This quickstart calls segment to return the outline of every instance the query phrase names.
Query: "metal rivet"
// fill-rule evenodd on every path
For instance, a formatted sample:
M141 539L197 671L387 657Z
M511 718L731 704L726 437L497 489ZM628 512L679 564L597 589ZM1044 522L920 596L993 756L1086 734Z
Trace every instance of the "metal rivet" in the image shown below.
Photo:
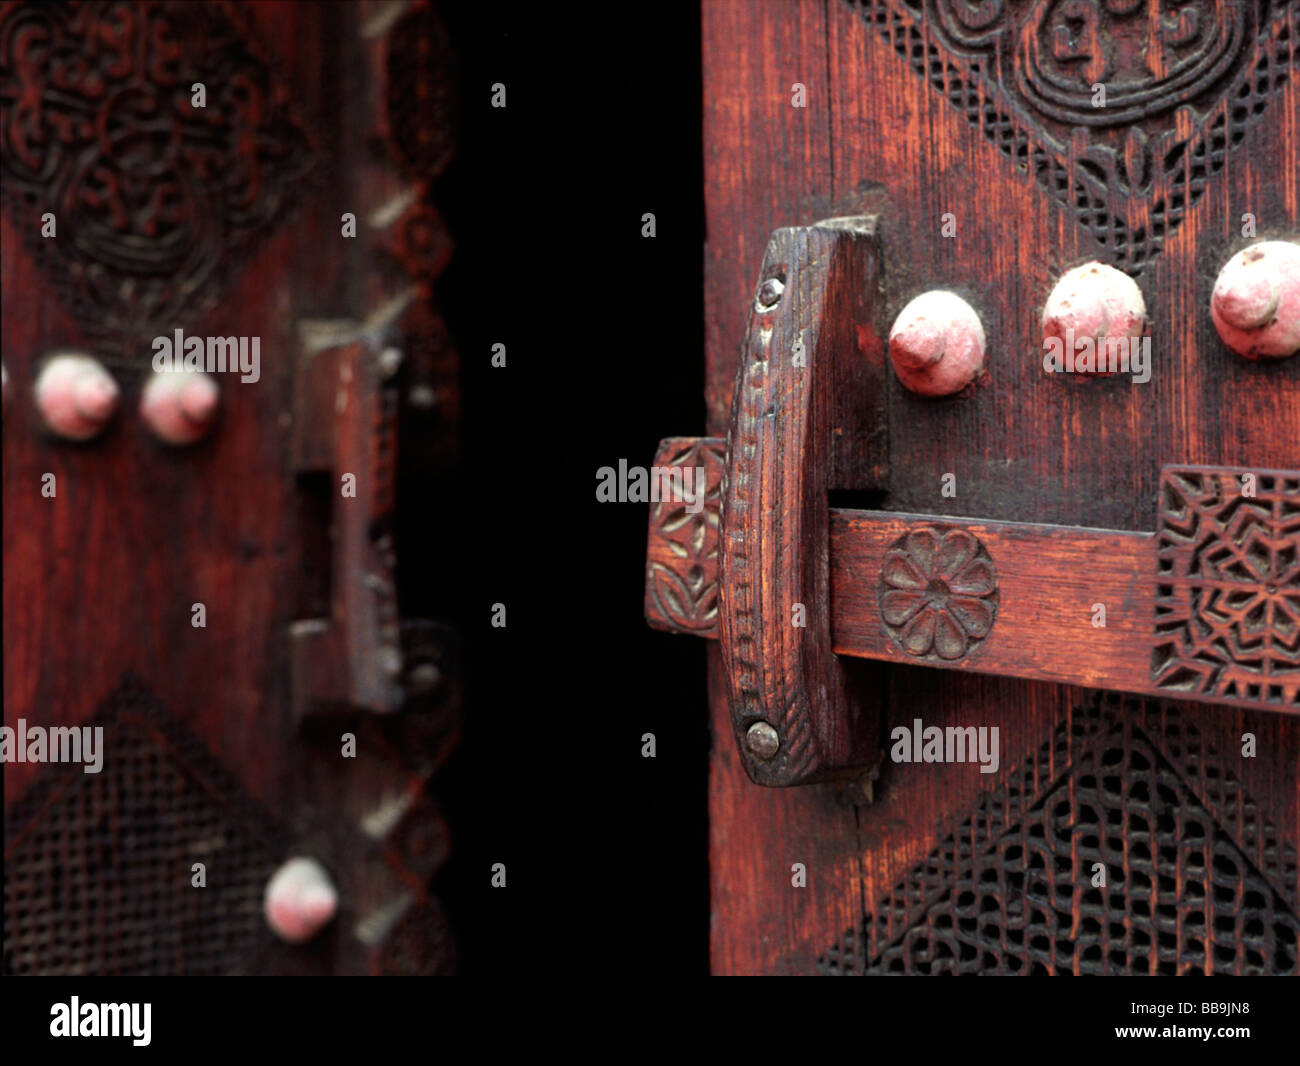
M770 309L780 300L784 290L784 283L778 278L769 278L762 283L758 296L758 304L761 309Z
M1246 359L1285 358L1300 351L1300 244L1287 241L1262 241L1237 254L1226 263L1217 277L1211 300L1211 317L1223 342Z
M142 418L160 440L173 445L192 444L207 435L215 420L219 399L219 387L212 377L199 371L155 371L146 384L141 395L140 410Z
M889 337L889 354L897 376L910 391L927 396L941 396L953 394L966 387L984 367L986 337L978 315L969 303L954 293L942 290L933 290L921 294L906 305L896 318Z
M1142 337L1146 330L1147 320L1145 302L1138 284L1124 272L1098 261L1092 261L1063 273L1047 299L1042 315L1043 338L1057 338L1065 345L1063 350L1072 359L1086 339L1099 355L1116 350L1108 341L1123 342ZM1095 372L1109 375L1109 369Z
M770 760L779 750L780 742L778 733L771 725L763 721L757 721L750 725L746 735L746 744L752 754L761 760Z
M91 356L79 352L55 353L43 367L35 386L36 407L45 425L54 433L67 440L82 441L89 440L102 432L116 411L119 394L117 386L105 368Z
M312 938L333 919L338 907L338 895L328 874L320 863L311 858L297 857L286 861L268 881L264 896L264 914L269 925L278 936L291 943L302 943Z

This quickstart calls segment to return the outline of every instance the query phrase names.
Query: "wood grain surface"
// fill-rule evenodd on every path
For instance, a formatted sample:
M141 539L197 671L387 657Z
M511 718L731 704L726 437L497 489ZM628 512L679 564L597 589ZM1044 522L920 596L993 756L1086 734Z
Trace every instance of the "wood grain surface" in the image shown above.
M877 723L832 649L827 495L837 406L857 407L859 418L877 414L885 364L858 351L859 324L870 320L879 267L873 218L827 220L806 228L779 230L769 243L759 276L734 403L719 535L720 637L730 683L733 726L752 779L765 784L790 785L837 776L877 760Z
M1226 76L1195 82L1167 110L1096 133L1092 142L978 75L937 16L957 5L917 0L817 0L777 5L721 0L703 8L708 434L724 434L756 266L772 230L834 216L878 212L882 220L883 295L873 335L883 339L896 312L921 290L951 287L977 308L989 338L987 373L961 396L937 401L918 398L890 380L886 396L890 469L879 506L897 512L1147 533L1156 529L1160 468L1171 463L1296 469L1300 464L1300 359L1250 364L1222 346L1209 318L1209 295L1220 264L1254 239L1243 235L1243 214L1255 216L1259 236L1296 236L1300 228L1300 77L1295 50L1300 24L1296 3L1251 4L1246 45ZM928 725L999 725L1005 770L990 776L951 763L904 771L886 763L871 806L842 806L830 787L767 791L748 782L731 738L717 652L710 652L714 737L710 795L714 970L722 973L814 972L843 934L871 915L981 799L998 804L1019 763L1079 714L1089 695L1077 687L896 665L882 683L886 728L921 717ZM1043 373L1039 315L1054 280L1064 269L1097 257L1136 275L1150 313L1153 372L1149 383ZM1300 823L1297 776L1300 724L1278 714L1189 705L1181 709L1275 829L1277 848L1294 850ZM1293 863L1282 878L1283 901L1294 910L1298 885ZM807 863L808 888L792 888L790 867ZM1258 756L1241 759L1242 734L1258 738ZM1215 810L1222 824L1239 831L1240 811ZM1007 18L1029 18L1032 5L1007 4ZM955 474L956 497L940 495L944 474ZM794 85L806 88L808 107L791 107ZM955 235L941 236L945 212L954 217ZM1117 21L1111 36L1139 31ZM1103 160L1099 179L1086 164Z
M4 84L3 349L8 380L4 430L4 721L45 727L147 721L118 745L127 753L82 787L78 766L6 765L6 964L24 972L435 972L454 966L453 943L428 883L447 855L447 831L426 783L456 738L458 709L451 636L435 625L400 626L381 537L392 532L394 380L366 385L364 416L344 420L367 508L336 558L367 570L330 574L332 509L346 506L332 462L326 483L296 476L316 470L312 447L294 464L295 419L331 419L348 374L336 373L322 405L298 393L304 322L331 323L374 360L376 340L405 352L404 383L440 378L440 441L455 433L454 355L442 347L432 288L450 249L428 196L453 142L446 124L447 43L430 5L290 3L136 4L117 8L1 3ZM150 434L137 409L155 334L183 325L187 335L260 337L260 380L222 374L220 422L193 448L167 448ZM328 658L299 659L301 707L343 697L320 721L300 722L291 705L290 626L330 614L331 588L352 615L336 622L373 624L391 658L363 664L382 676L385 699L357 698L395 710L393 687L417 661L438 663L446 683L381 723L354 704L362 683L333 685ZM51 351L73 348L95 355L111 370L122 392L119 411L102 438L77 446L46 434L30 398L36 375ZM266 877L290 852L319 857L340 891L338 920L309 948L296 952L272 942L260 909ZM207 899L189 888L189 857L201 851L231 896ZM108 960L50 940L54 928L90 929L85 952L117 944ZM58 212L58 238L43 242L37 231L44 208ZM352 657L379 651L373 633L352 641ZM207 85L207 109L190 107L193 82ZM340 757L343 733L356 734L357 758ZM90 71L76 86L61 83L69 68ZM136 921L157 932L136 942L130 934ZM205 606L206 625L191 625L194 604ZM57 494L41 494L45 475L56 478Z

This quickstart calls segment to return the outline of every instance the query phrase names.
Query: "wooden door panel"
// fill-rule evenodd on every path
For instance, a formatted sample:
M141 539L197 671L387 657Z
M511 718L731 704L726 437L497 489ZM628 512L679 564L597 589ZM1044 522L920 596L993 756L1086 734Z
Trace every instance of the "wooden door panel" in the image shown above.
M441 627L400 625L392 537L399 419L422 454L436 438L446 464L455 431L455 366L432 296L451 244L432 204L431 182L450 156L448 43L431 5L257 3L84 5L0 4L0 99L5 140L4 261L5 724L105 726L106 760L101 776L33 762L6 765L6 971L29 973L419 972L451 966L450 937L427 886L447 852L446 829L427 783L454 736L453 637ZM218 373L221 409L212 433L190 448L162 445L136 411L159 336L260 338L260 377ZM332 660L319 654L294 674L296 628L331 614L340 586L362 580L374 595L331 622L351 634L373 622L373 654L404 687L399 712L381 719L350 699ZM120 410L99 438L77 445L48 434L30 397L39 370L52 351L87 351L111 372L121 392ZM295 854L315 856L329 869L340 899L336 921L308 947L291 949L272 938L261 910L268 877ZM363 371L343 373L324 400L308 387L306 367L353 342L362 344ZM303 461L306 432L326 442L352 422L362 427L323 470ZM367 557L337 548L349 504L366 507ZM436 659L446 685L434 696L408 682ZM49 938L50 921L66 921L81 930L67 945ZM420 392L436 386L441 402L434 431ZM212 890L191 887L192 862L205 862ZM339 492L344 472L363 483L355 499ZM344 733L356 735L356 758L340 756ZM45 211L57 217L56 236L40 235ZM57 479L53 499L40 494L46 473Z
M865 0L861 3L704 5L708 433L724 436L755 276L771 231L831 217L876 214L881 224L883 294L875 335L882 340L902 305L926 288L954 289L978 310L989 338L987 370L973 388L953 399L928 400L888 380L889 479L871 505L895 511L1136 531L1156 529L1161 466L1188 463L1295 469L1300 459L1300 359L1247 362L1222 345L1207 311L1215 274L1231 254L1265 236L1296 237L1300 167L1295 4L1249 4L1224 64L1164 93L1145 119L1102 124L1087 135L1031 99L983 80L997 59L984 36L1010 22L1006 41L1044 5L996 4L980 8L939 0ZM967 765L883 766L872 804L853 806L834 785L774 791L753 786L739 763L717 648L709 648L714 734L710 795L714 970L722 972L1103 972L1296 972L1300 722L1280 714L1104 695L1069 687L894 665L884 675L885 732L899 724L1000 726L1001 769L982 775ZM1147 383L1043 373L1040 311L1061 271L1096 257L1137 278L1151 318L1152 379ZM1088 885L1085 861L1123 870L1106 898ZM1143 28L1105 13L1107 40L1128 41ZM808 889L791 889L791 863L808 865ZM941 496L941 476L955 474L957 498ZM1245 212L1255 215L1258 237L1241 235ZM1255 735L1258 755L1242 758L1244 733ZM790 106L795 85L806 88L808 107ZM1059 919L1069 929L1056 946L1050 927ZM956 222L954 236L941 235L945 212Z

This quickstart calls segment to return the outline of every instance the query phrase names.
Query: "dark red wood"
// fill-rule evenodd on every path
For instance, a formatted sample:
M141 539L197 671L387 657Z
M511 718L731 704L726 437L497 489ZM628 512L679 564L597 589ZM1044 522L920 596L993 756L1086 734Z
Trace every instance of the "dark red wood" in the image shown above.
M8 379L4 431L4 700L6 725L104 725L108 757L100 777L74 766L6 765L5 962L20 973L444 972L454 965L454 945L429 883L447 855L448 837L429 783L457 736L455 641L444 625L397 618L384 555L392 517L392 416L417 410L417 389L438 389L437 431L420 451L456 437L455 359L432 300L451 247L432 203L432 183L451 153L449 42L429 3L133 3L128 5L0 2L3 352ZM155 337L182 325L187 334L260 336L261 378L255 385L223 376L221 419L209 438L190 449L167 449L151 437L135 410ZM123 392L120 413L103 438L77 447L46 436L29 399L41 361L56 348L84 349L110 368ZM291 853L318 857L337 885L341 906L334 924L303 949L273 942L260 911L265 880ZM340 654L300 654L292 682L292 624L331 614L345 631ZM341 332L321 394L296 373L326 322ZM381 382L380 355L388 346L405 355L397 378ZM302 722L290 711L295 688L306 705L334 712ZM341 498L338 476L349 471L361 482L356 500ZM208 862L208 889L190 887L191 860ZM57 238L41 237L42 212L57 214ZM191 627L192 604L206 605L206 628ZM193 84L205 84L207 108L191 106ZM44 474L57 477L57 496L41 496ZM343 758L344 733L356 736L356 758ZM343 535L331 556L331 514ZM355 237L343 235L345 213L355 216ZM364 707L396 710L380 721ZM311 471L329 469L324 490Z
M720 638L728 677L733 726L751 777L761 784L792 785L840 775L871 764L877 756L877 724L868 704L855 699L849 676L831 649L827 495L831 464L833 410L859 402L870 412L884 373L882 360L856 350L859 331L872 323L879 262L874 218L836 220L774 233L759 273L735 393L719 534Z
M1300 475L1295 472L1174 466L1165 471L1160 533L1141 533L838 509L829 509L829 619L835 654L949 668L1155 695L1189 695L1206 702L1300 714L1300 669L1295 665L1300 586ZM716 504L707 503L693 521L700 532L690 555L652 519L647 572L647 617L657 628L715 639L722 633L713 617L694 605L689 584L693 579L707 603L725 602L729 592L716 570ZM681 438L659 454L666 469L683 456L711 453L715 443Z
M1300 466L1300 359L1250 364L1222 346L1209 316L1209 295L1220 264L1255 239L1242 232L1250 213L1261 237L1300 237L1300 109L1296 4L1195 5L1206 26L1229 25L1232 44L1218 73L1196 70L1178 87L1166 83L1141 116L1116 109L1085 125L1026 96L1016 75L1022 28L1058 9L1030 2L983 5L984 29L973 6L938 0L770 4L728 0L703 6L707 355L705 434L724 436L757 264L772 230L838 215L880 215L884 325L915 295L929 288L954 288L978 310L989 339L987 375L962 397L932 402L887 381L885 408L891 472L877 485L865 477L836 487L881 490L870 505L897 513L1150 533L1160 528L1160 470L1173 464L1292 470ZM1292 939L1300 885L1294 855L1300 828L1300 723L1291 715L1161 700L1152 712L1066 685L891 664L883 683L886 731L920 717L927 726L999 725L1004 759L997 775L945 763L904 769L886 761L871 806L839 807L833 788L766 790L748 784L731 736L716 647L709 650L714 736L710 792L713 967L725 973L956 969L937 947L924 963L908 932L943 914L920 885L953 892L987 874L999 887L990 936L972 935L964 968L1061 972L1296 971ZM1190 869L1161 858L1183 830L1124 798L1097 795L1093 808L1149 821L1151 833L1131 839L1152 851L1150 896L1140 896L1135 875L1113 890L1125 933L1103 947L1088 923L1101 921L1072 874L1043 884L1071 901L1065 917L1079 954L1023 962L1040 924L1029 922L1030 886L1027 861L998 854L987 827L1042 829L1017 795L1056 808L1051 781L1077 791L1105 758L1172 767L1172 789L1246 879L1261 875L1231 916L1202 903L1197 921L1226 923L1225 958L1190 923L1173 949L1139 915L1170 907L1215 890ZM1042 372L1041 307L1062 270L1096 257L1137 277L1151 318L1152 380L1145 385ZM1097 42L1118 60L1141 55L1147 17L1097 5ZM1107 81L1121 93L1165 74L1118 64ZM1078 815L1056 828L1082 848L1087 816ZM1091 86L1045 49L1075 86L1073 108ZM791 887L790 863L808 864L808 888ZM808 107L791 107L794 85L804 86ZM941 494L943 474L955 475L956 497ZM1242 757L1245 733L1257 739L1258 755ZM1270 932L1252 943L1245 926Z
M389 714L403 704L402 663L394 574L396 558L391 531L395 490L397 390L379 363L383 356L362 339L303 353L296 384L292 460L295 474L322 474L322 492L332 517L329 586L332 591L329 616L296 620L289 628L292 714L299 718L318 710L351 707Z

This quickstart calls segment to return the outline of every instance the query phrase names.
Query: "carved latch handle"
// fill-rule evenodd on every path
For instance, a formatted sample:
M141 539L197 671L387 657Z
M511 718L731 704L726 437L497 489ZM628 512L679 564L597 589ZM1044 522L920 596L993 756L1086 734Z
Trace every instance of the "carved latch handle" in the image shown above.
M877 412L885 369L873 307L877 286L877 238L870 218L837 220L774 233L767 249L738 375L729 438L674 438L662 441L655 462L659 486L692 485L696 467L705 471L702 501L675 502L666 490L652 506L646 580L646 617L654 628L721 639L732 721L748 773L760 785L795 785L842 775L868 763L875 754L877 711L870 700L855 696L840 656L933 666L1300 714L1300 471L1180 466L1162 469L1156 532L1132 532L832 508L827 494L844 471L857 467L877 482L886 456L878 426L859 433L848 411ZM876 452L850 458L853 438Z

